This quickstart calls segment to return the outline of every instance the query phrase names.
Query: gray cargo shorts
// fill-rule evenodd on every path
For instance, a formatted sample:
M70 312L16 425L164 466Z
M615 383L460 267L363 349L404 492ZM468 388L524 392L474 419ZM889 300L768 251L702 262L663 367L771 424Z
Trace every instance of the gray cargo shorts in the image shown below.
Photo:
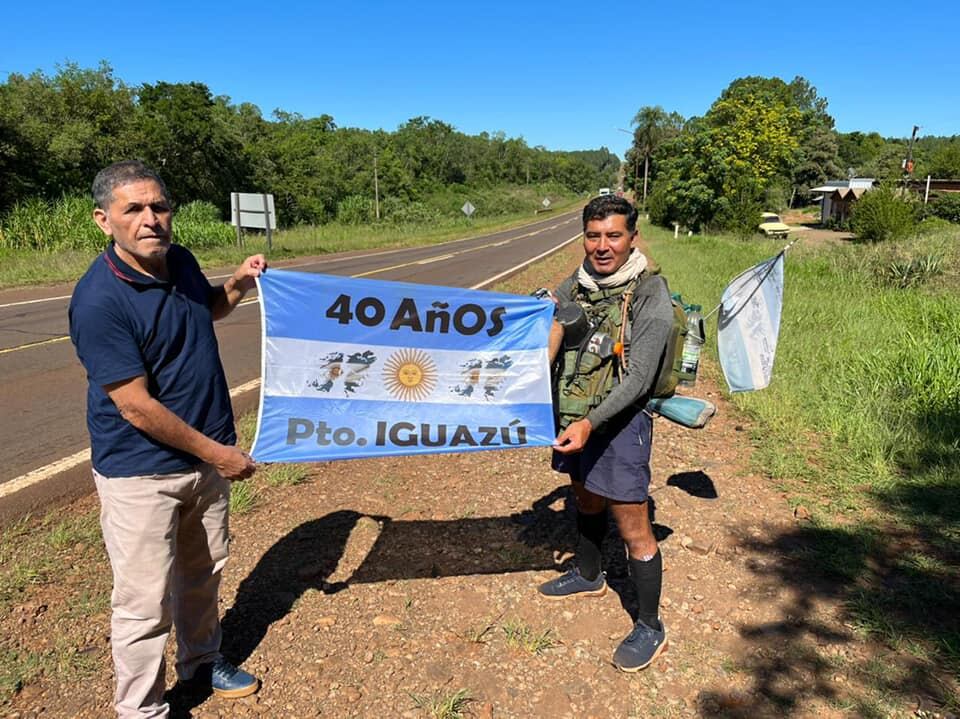
M582 451L575 454L565 455L554 451L552 459L552 469L569 474L572 481L582 482L587 490L597 495L616 501L641 503L647 500L651 475L650 464L653 422L652 418L646 411L638 410L633 414L625 412L611 420L605 431L592 433Z

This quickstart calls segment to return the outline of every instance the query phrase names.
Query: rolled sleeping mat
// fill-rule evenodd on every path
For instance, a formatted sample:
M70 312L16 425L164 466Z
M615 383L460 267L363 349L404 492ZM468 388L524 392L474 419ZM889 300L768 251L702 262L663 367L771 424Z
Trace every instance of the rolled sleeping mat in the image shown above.
M675 395L667 398L652 398L645 408L685 427L694 429L703 428L716 413L716 406L711 402L698 398Z

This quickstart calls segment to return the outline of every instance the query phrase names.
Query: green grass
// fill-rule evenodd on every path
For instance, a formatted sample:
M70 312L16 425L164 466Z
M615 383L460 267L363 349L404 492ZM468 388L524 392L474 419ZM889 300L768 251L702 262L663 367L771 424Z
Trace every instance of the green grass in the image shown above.
M578 205L582 200L574 197L556 201L550 214L537 216L526 210L477 218L444 218L424 224L391 225L386 223L363 225L331 223L320 226L299 226L273 233L272 249L267 248L265 235L245 230L243 248L235 246L235 229L224 223L209 223L204 212L190 211L190 204L180 211L185 215L174 219L174 234L194 252L203 267L220 267L237 265L250 254L263 253L273 260L348 251L418 246L483 234L548 218ZM78 279L107 242L91 219L92 202L71 197L62 212L55 211L57 205L36 202L0 219L0 287L11 287L42 283L69 282ZM211 236L220 244L210 243Z
M492 640L494 631L499 620L503 614L495 618L472 625L470 625L461 633L458 636L468 642L478 644L485 644Z
M431 695L410 694L416 708L422 710L432 719L461 719L465 716L464 712L468 704L473 701L469 690L461 689L451 694L438 693Z
M92 676L99 666L99 660L95 651L83 651L69 645L66 640L60 638L52 649L41 652L13 649L0 647L0 705L7 702L26 685L34 681L41 675L55 675L69 681L75 681Z
M552 629L535 630L529 624L518 618L511 618L504 623L502 627L508 645L534 655L540 655L559 644Z
M260 499L260 490L252 479L251 480L237 481L231 483L229 506L230 513L238 516L246 514L252 511L258 506Z
M47 543L53 550L62 550L78 544L100 544L102 535L98 516L92 512L88 514L57 521L50 527L47 537Z
M307 481L309 477L308 473L309 471L308 466L303 464L273 464L267 466L263 471L263 479L270 487L293 486L301 484Z
M756 467L813 511L813 520L781 538L789 547L781 573L783 582L799 584L817 576L819 590L844 602L849 625L897 650L906 645L927 666L960 675L960 631L953 615L960 602L960 347L960 279L950 269L960 265L960 229L954 226L892 245L807 246L802 240L787 254L785 269L784 307L772 383L766 390L732 396L734 403L754 421L750 437ZM647 228L644 233L673 291L681 292L685 300L713 308L726 284L743 270L777 253L780 243L763 241L743 242L720 236L673 237L666 230ZM918 271L910 282L884 281L877 269L893 258L927 257L943 256L942 271ZM919 679L890 681L870 670L877 691L905 695L918 689ZM716 314L708 323L707 372L716 372Z

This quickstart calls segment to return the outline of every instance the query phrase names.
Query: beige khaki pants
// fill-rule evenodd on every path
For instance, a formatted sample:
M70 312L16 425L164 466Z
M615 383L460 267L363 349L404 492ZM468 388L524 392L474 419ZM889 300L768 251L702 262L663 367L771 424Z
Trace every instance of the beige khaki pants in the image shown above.
M172 624L176 626L178 677L191 678L199 665L219 658L221 635L217 602L221 572L228 556L228 512L230 485L211 465L203 464L186 473L115 478L107 478L93 471L101 506L101 526L113 573L111 641L117 681L115 703L118 718L168 717L169 707L163 699L165 679L165 646Z

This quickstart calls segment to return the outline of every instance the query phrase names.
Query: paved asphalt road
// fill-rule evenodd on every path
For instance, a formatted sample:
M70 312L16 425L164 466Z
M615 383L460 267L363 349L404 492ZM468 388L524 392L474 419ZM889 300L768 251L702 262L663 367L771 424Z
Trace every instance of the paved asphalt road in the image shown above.
M0 466L0 524L93 490L88 453L89 444L85 421L86 378L67 336L67 311L72 284L58 287L0 291L0 443L4 460ZM458 287L484 287L522 267L532 259L557 249L580 234L578 210L495 234L422 247L329 255L280 263L275 266L300 271ZM257 385L260 369L260 316L255 294L251 294L227 319L216 325L222 357L237 411L253 409L258 399ZM209 272L211 283L222 282L229 270Z

